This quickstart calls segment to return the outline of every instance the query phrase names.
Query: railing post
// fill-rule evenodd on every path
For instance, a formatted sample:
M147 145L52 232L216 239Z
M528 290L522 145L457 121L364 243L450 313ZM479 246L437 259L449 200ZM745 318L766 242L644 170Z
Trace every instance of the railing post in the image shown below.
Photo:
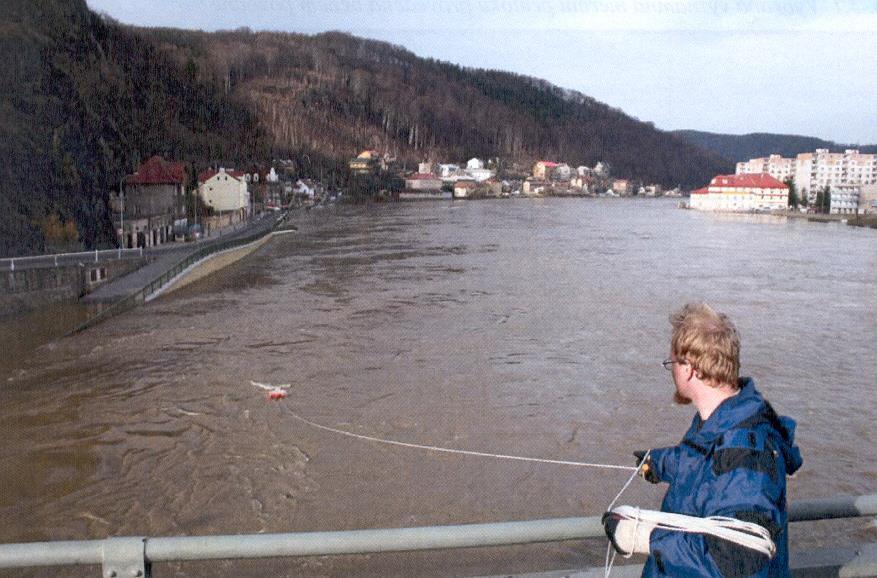
M98 251L99 250L95 249L95 263L98 263Z
M102 554L103 559L102 566L103 578L148 578L151 573L145 558L145 549L146 538L140 537L124 537L120 538L109 538L103 541Z
M13 258L11 259L10 260L10 270L14 272L15 268L14 263L14 258Z

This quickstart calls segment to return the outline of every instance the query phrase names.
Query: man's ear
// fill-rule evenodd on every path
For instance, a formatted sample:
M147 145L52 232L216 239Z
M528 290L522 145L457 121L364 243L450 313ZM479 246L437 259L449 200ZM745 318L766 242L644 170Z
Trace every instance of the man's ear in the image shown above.
M699 370L695 369L693 365L690 362L687 366L688 370L688 379L689 381L694 377L698 377L696 378L701 379L701 376Z

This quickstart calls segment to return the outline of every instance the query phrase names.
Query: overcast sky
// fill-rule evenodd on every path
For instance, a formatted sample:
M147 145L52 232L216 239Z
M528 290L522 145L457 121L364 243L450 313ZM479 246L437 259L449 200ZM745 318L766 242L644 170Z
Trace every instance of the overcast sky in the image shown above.
M805 0L751 0L694 2L690 0L442 0L397 2L388 0L226 0L172 1L86 0L91 8L128 24L209 30L230 29L246 26L254 30L276 30L311 34L334 29L403 46L417 54L472 67L500 69L540 77L560 86L575 89L666 130L683 128L737 134L764 132L808 135L846 143L877 144L877 1Z

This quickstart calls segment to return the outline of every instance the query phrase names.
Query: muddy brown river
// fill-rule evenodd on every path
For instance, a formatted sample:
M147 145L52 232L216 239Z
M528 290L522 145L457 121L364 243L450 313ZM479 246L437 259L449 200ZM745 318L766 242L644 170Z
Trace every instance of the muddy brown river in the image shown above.
M410 203L314 210L293 217L299 233L277 237L248 257L198 282L77 335L33 347L69 312L0 321L4 355L0 385L0 542L100 538L115 535L155 536L335 530L491 522L600 514L627 479L628 472L452 456L371 443L308 427L292 415L363 435L470 450L632 466L632 450L676 443L688 426L692 409L672 406L670 377L659 364L668 354L669 313L688 300L704 300L733 316L743 336L742 374L752 375L779 412L796 418L805 467L789 483L790 500L877 492L877 231L767 216L722 216L679 210L672 200L525 199L476 202ZM497 574L603 565L604 540L513 547L381 555L155 565L154 575L431 576ZM877 541L873 519L792 524L792 549ZM655 508L664 493L660 487L635 481L621 502ZM0 572L4 576L99 576L97 567ZM271 402L251 381L291 385L287 399Z

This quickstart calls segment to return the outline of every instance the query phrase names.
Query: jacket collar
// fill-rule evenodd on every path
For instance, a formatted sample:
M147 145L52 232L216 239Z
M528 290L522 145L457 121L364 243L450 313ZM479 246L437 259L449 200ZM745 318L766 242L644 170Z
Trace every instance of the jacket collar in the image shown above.
M750 378L742 378L738 381L741 390L737 394L724 400L704 422L697 412L693 419L692 424L685 438L695 441L701 445L710 444L722 433L733 428L748 418L762 410L766 401L756 389L754 380Z

